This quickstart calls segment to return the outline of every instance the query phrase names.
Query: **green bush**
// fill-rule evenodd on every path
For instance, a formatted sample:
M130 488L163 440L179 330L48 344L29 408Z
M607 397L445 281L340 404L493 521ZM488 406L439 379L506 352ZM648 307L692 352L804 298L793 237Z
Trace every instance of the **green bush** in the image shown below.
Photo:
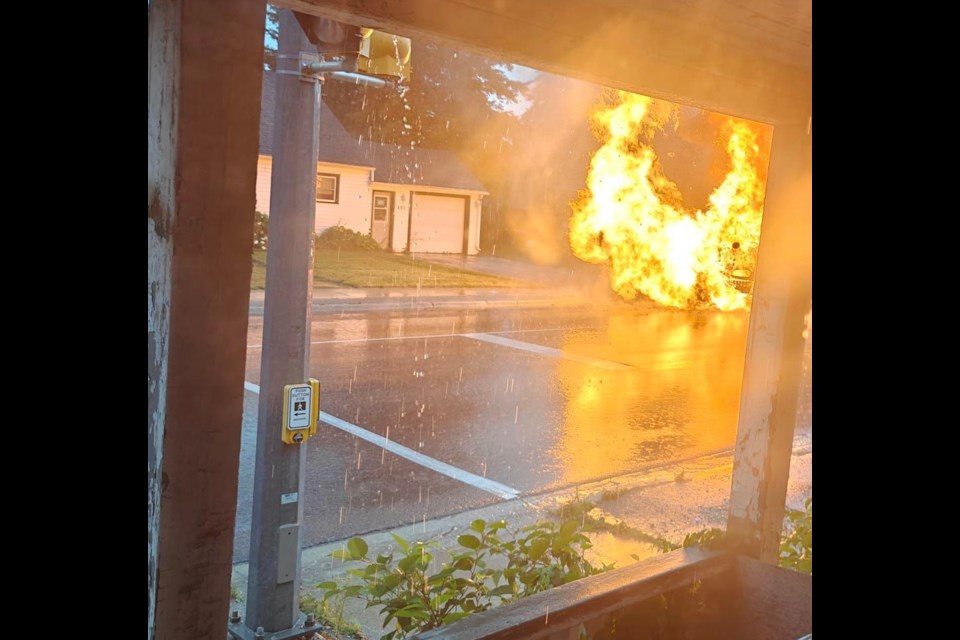
M329 227L316 237L315 244L316 248L334 248L364 250L381 250L380 246L370 235L357 232L340 225L332 227Z
M368 607L380 606L384 630L393 624L394 629L382 636L380 640L392 640L442 626L493 606L608 570L610 566L594 567L582 554L592 545L577 520L568 520L561 525L545 520L511 533L503 521L488 523L479 518L471 524L469 532L458 537L458 548L448 550L450 561L431 573L436 543L409 542L397 535L393 536L399 548L399 556L391 550L372 559L368 557L368 544L357 536L348 541L345 549L330 555L337 559L363 562L366 567L347 571L357 582L343 586L329 580L316 586L324 591L323 600L340 595L365 600Z
M778 565L785 568L812 574L812 495L805 500L805 510L786 509L783 530L781 535ZM728 544L726 533L723 529L711 528L688 534L685 538L682 547L700 546L705 549L725 549Z
M254 240L254 249L267 249L268 229L268 222L269 216L262 212L256 210L255 215Z
M805 510L796 510L788 509L786 512L784 533L781 538L779 561L780 566L812 574L812 495L805 502Z

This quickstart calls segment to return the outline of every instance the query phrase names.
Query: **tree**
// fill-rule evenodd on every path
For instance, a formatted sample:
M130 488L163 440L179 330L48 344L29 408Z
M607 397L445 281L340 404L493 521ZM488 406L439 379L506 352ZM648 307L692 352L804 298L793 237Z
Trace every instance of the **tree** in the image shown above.
M505 109L520 97L521 83L508 77L512 66L475 54L464 52L429 39L414 39L412 43L411 76L408 86L393 91L341 82L329 82L324 86L325 101L348 130L377 142L421 145L426 147L466 151L473 142L486 142L486 146L498 146L508 127L517 123L516 117Z
M265 69L276 70L276 60L277 42L279 33L278 12L278 7L272 4L266 4L266 11L265 37L264 46L264 65Z

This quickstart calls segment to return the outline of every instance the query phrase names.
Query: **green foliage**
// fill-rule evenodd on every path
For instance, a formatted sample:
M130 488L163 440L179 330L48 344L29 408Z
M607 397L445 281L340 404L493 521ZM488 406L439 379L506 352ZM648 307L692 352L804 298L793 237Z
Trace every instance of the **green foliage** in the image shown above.
M812 495L805 500L805 508L801 510L786 509L779 555L779 566L806 573L812 573ZM683 547L701 546L706 549L721 549L727 547L726 531L716 528L711 528L688 534L683 541Z
M624 521L615 519L611 522L604 518L594 516L591 512L598 507L594 502L586 498L578 498L552 511L552 515L563 517L570 517L578 519L582 522L590 525L592 531L603 531L611 533L619 537L639 541L650 545L665 553L679 548L679 546L662 537L650 534L631 526ZM612 494L605 492L601 495L601 501L611 499ZM631 555L638 559L635 553Z
M257 211L255 213L254 240L254 249L267 249L268 229L268 224L269 216L263 212Z
M709 528L698 532L694 532L686 535L681 546L684 548L699 546L705 549L719 549L724 548L726 541L726 534L725 530L717 528Z
M779 562L780 566L812 574L812 495L805 502L805 510L796 510L788 509L786 513L784 533L781 539Z
M303 594L300 599L299 606L301 611L308 614L313 613L317 619L331 628L337 638L345 638L360 639L364 638L361 626L344 618L344 611L345 597L341 595L330 600L321 600L309 594Z
M338 225L328 228L322 233L316 237L315 242L316 248L333 248L378 251L382 249L380 245L368 234L357 232L347 228L342 225Z
M380 607L384 629L392 627L380 640L394 640L450 623L493 606L608 570L610 566L595 567L584 558L584 551L592 546L578 520L568 520L559 525L550 521L542 521L514 532L502 521L488 523L480 518L472 522L469 531L459 536L456 548L449 550L450 560L437 568L433 555L439 549L436 543L410 542L393 533L398 548L370 559L368 544L361 538L350 539L344 550L332 553L333 558L364 563L364 567L347 571L355 583L343 586L331 581L318 584L317 588L324 591L323 599L344 596L362 599L371 607Z

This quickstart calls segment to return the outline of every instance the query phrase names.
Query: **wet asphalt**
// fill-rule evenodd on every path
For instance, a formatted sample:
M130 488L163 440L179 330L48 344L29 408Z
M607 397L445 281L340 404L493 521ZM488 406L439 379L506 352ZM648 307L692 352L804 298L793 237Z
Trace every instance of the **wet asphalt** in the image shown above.
M331 306L357 292L318 292L323 310L313 318L310 371L322 382L322 411L383 439L463 471L468 479L449 477L326 423L308 444L304 505L303 547L430 519L503 501L504 497L478 487L469 477L490 479L526 497L729 449L734 441L748 317L746 313L686 312L641 302L631 304L605 296L588 296L581 280L579 293L569 287L530 289L530 295L484 291L467 296L433 290L420 299L367 291L355 306ZM235 552L238 562L248 555L257 394L248 390L245 405ZM260 332L263 326L252 299L247 378L251 389L259 384ZM453 298L449 307L430 304L431 300Z

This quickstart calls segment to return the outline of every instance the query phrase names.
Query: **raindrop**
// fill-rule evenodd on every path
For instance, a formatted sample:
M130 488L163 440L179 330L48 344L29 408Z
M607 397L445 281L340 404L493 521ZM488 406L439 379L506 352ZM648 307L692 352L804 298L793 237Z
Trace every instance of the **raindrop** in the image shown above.
M360 468L361 458L361 453L363 452L358 452L357 455L357 470L361 469Z
M515 424L519 423L518 422L519 405L516 406L515 419Z
M342 527L343 521L344 507L341 505L340 510L339 523Z

